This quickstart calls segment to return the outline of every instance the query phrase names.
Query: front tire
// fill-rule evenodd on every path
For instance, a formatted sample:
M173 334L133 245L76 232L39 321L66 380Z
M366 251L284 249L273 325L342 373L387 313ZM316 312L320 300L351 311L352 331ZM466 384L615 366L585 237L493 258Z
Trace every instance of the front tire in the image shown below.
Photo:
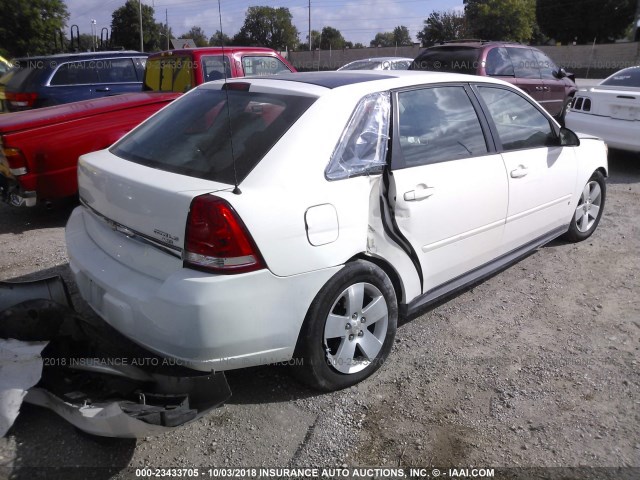
M312 387L324 391L338 390L354 385L371 375L384 363L390 352L396 332L398 311L396 295L390 279L382 269L369 262L359 260L345 265L320 291L312 303L304 323L296 349L296 357L302 359L302 363L294 370L297 378Z
M576 209L571 221L569 229L563 238L571 242L577 242L582 241L591 236L596 229L601 218L604 209L606 194L606 186L605 179L601 172L595 171L583 189Z

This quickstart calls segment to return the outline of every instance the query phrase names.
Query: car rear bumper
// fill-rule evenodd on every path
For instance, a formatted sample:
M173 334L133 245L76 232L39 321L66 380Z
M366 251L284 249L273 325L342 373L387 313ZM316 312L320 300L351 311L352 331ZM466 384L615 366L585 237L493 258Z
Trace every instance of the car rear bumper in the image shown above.
M596 136L604 140L609 147L617 149L636 152L640 152L640 138L637 133L640 131L640 122L631 120L621 120L608 117L570 111L566 117L565 122L566 126L572 130Z
M92 238L87 228L86 222L95 222L93 214L83 207L77 207L72 214L66 228L66 236L70 265L81 295L106 322L133 341L160 355L178 360L190 368L205 371L219 371L290 360L306 313L316 293L341 266L288 277L277 277L267 270L235 275L215 275L179 267L161 279L143 273L120 261L114 253L107 254ZM138 248L137 255L145 255L145 251L154 247L135 244L133 240L105 225L101 226L100 241L119 245L123 251ZM90 230L94 236L96 226L92 223Z

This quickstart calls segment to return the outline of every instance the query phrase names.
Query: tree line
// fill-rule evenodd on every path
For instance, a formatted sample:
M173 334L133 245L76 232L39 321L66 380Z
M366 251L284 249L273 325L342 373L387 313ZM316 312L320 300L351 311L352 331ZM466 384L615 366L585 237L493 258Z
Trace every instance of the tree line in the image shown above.
M464 10L432 11L424 21L422 30L416 32L416 39L424 47L445 41L471 38L541 44L551 42L572 43L609 42L631 34L637 0L464 0ZM238 32L230 36L218 30L209 37L200 26L194 26L176 38L192 38L198 46L240 45L269 47L278 50L338 49L350 48L408 46L414 43L408 27L401 25L388 32L377 32L368 45L347 41L339 30L331 26L325 26L320 30L313 30L300 41L301 34L293 23L293 17L287 7L252 6L247 9L243 25ZM0 0L0 54L19 56L53 53L60 48L57 41L70 16L63 0ZM129 0L112 13L110 48L140 49L140 5L138 0ZM156 22L154 7L142 4L142 25L145 51L163 50L174 35L168 25ZM84 33L70 49L87 50L96 47L95 38Z

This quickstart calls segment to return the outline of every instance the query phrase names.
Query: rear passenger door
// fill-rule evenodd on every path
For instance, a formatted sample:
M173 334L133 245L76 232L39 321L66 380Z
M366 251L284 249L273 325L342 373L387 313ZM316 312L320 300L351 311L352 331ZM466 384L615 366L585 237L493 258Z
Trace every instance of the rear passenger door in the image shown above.
M138 74L133 58L114 58L112 59L99 59L93 61L98 75L98 80L93 89L93 97L100 97L109 95L141 91L142 89L142 81L138 78Z
M62 64L57 68L49 81L46 97L42 101L42 106L49 106L66 103L90 99L94 97L94 89L98 79L94 61L83 61L67 62Z
M420 263L423 280L423 294L495 258L499 252L507 209L508 185L502 158L487 141L488 127L485 119L477 114L478 103L468 86L450 84L396 92L394 100L394 142L392 148L392 173L390 177L389 198L397 226L411 245Z

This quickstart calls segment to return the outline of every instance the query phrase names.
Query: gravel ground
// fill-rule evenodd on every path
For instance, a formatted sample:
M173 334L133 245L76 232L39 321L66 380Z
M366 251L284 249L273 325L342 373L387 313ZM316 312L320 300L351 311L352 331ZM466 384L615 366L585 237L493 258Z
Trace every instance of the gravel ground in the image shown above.
M96 478L133 476L125 467L262 466L336 466L549 467L640 467L640 397L639 393L640 301L640 157L615 153L611 155L607 205L599 229L588 241L575 245L555 241L510 268L412 319L398 329L396 343L387 364L375 375L358 386L332 394L320 394L295 383L285 367L273 366L230 372L227 378L234 394L228 403L200 420L163 436L136 440L102 439L83 434L48 410L26 405L14 426L0 444L0 463L5 474L25 478L35 473L29 467L112 467L91 473ZM86 312L69 275L62 229L73 205L60 203L51 213L42 209L16 210L0 204L0 279L21 280L61 273L70 285L76 307Z

